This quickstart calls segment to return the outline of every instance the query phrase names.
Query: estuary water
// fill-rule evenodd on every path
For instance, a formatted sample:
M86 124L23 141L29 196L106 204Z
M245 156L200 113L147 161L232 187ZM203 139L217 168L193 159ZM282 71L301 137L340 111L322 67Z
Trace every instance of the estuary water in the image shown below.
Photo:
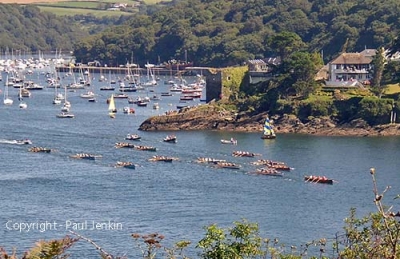
M151 103L146 107L134 107L135 115L122 114L122 107L129 105L126 100L116 100L118 112L115 119L109 119L106 101L111 93L98 90L101 84L95 80L91 88L97 95L97 102L91 103L78 96L86 90L67 93L75 119L60 119L55 117L61 108L52 104L54 89L46 88L25 99L29 107L25 110L18 109L17 89L9 89L14 102L12 106L0 105L0 200L1 204L0 221L0 245L11 251L14 246L19 253L33 246L37 240L61 238L73 230L89 238L111 253L121 255L125 254L130 258L138 258L140 254L131 237L132 233L147 234L156 232L165 236L164 245L169 246L182 239L193 241L186 254L195 259L198 251L194 246L205 234L204 227L215 223L222 227L230 227L234 221L239 221L244 218L259 225L261 236L268 238L277 238L286 245L300 246L310 241L325 238L329 240L337 234L343 233L344 221L352 207L356 207L360 217L374 210L372 181L368 170L375 166L380 190L389 185L393 188L385 196L388 204L398 209L400 204L392 198L400 193L400 137L325 137L281 134L274 140L260 140L261 133L241 133L208 131L140 132L137 127L147 118L176 108L179 103L179 95L167 96L158 101L160 109L154 110ZM251 162L259 159L268 159L282 161L295 168L281 177L276 177L247 174L256 168ZM129 149L115 149L114 143L123 142L127 133L138 133L143 139L137 144L157 147L157 153ZM95 247L82 239L71 250L71 258L99 258ZM212 157L238 163L242 166L239 170L223 169L193 162L199 157ZM55 151L48 154L28 152L29 145L10 144L9 140L30 138L34 146L48 147ZM307 183L303 181L303 176L310 175L324 175L337 181L332 185ZM140 92L132 93L131 96L151 96L168 90L162 78L159 85ZM83 152L102 155L101 159L95 161L70 159L70 155ZM171 163L149 162L149 158L156 154L176 157L180 159ZM233 157L232 152L237 150L253 152L262 155L255 158ZM113 167L117 161L131 161L138 165L135 170ZM175 144L162 142L165 136L174 133L179 141ZM222 145L219 140L232 138L238 139L238 145ZM37 227L40 223L49 223L44 230ZM93 222L100 224L101 228L93 230ZM19 229L25 224L31 224L31 229ZM188 104L199 105L201 101L197 100Z

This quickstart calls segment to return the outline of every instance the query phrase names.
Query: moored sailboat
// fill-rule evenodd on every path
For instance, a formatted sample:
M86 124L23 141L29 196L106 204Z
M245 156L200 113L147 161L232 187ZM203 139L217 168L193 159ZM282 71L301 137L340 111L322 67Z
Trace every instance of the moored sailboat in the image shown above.
M6 85L5 83L4 99L3 101L4 105L12 105L13 103L13 101L10 97L9 99L8 92L8 88L9 82L8 84L9 79L8 81L8 76L7 74Z
M67 99L67 90L66 92L67 87L65 85L64 89L65 93L63 94L65 95L64 98L64 103L62 108L61 109L62 112L69 112L70 108L71 108L71 104Z
M116 108L114 99L114 95L112 94L110 99L109 100L109 105L108 109L109 111L109 115L111 118L115 118L115 115L117 111Z
M269 118L268 117L265 119L263 131L263 135L260 137L263 139L275 139L276 137L276 135L271 125Z
M20 100L19 107L21 109L27 109L27 103L24 102L22 96L21 92L22 88L20 87L19 95L18 99Z
M60 113L55 116L58 118L73 118L76 116L72 113L70 113L70 111L71 105L69 101L67 101L67 90L66 92L67 87L65 85L64 90L65 90L64 103Z

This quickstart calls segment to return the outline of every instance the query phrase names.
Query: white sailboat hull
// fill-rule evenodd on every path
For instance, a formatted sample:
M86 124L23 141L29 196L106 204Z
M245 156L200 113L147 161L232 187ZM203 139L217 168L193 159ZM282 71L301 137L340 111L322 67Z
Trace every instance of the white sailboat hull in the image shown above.
M5 98L7 99L4 99L4 105L12 105L13 104L13 100L9 98Z

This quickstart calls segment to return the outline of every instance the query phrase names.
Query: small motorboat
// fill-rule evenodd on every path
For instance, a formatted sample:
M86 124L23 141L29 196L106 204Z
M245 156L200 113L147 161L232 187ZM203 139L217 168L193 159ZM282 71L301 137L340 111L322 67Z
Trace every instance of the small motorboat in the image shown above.
M118 94L114 94L114 98L121 99L126 99L130 97L126 94L120 93Z
M91 91L86 92L88 93L83 93L79 96L82 98L89 99L91 99L95 97L95 93Z
M142 107L146 107L148 103L147 101L140 101L136 103L138 105L136 106Z
M232 138L229 140L223 139L219 140L221 141L221 144L230 144L237 145L237 140Z
M128 134L125 138L125 140L141 140L141 137L139 135L135 134Z
M103 86L105 87L100 87L100 90L103 91L114 91L115 89L115 87L109 86Z
M32 141L28 139L24 139L20 140L16 140L16 144L21 145L31 145L32 143Z
M162 92L161 95L162 96L166 97L167 96L172 96L172 93L168 92Z
M324 184L328 184L332 185L334 181L333 179L330 179L324 176L315 176L311 175L309 176L304 176L304 178L305 182L318 183Z
M170 135L166 136L163 140L164 142L173 143L177 143L177 137L174 135Z
M62 112L58 114L55 116L58 118L74 118L75 116L74 114L66 112Z
M130 107L124 107L123 109L123 113L126 114L134 114L135 113L135 109Z
M19 108L22 109L27 109L27 103L23 102L22 101L19 105Z

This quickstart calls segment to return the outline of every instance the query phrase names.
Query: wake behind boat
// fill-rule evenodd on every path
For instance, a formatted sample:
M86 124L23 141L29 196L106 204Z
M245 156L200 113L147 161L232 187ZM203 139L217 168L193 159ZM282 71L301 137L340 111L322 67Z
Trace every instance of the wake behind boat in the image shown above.
M31 145L32 143L32 141L28 139L14 140L0 139L0 143L5 144L23 145Z

